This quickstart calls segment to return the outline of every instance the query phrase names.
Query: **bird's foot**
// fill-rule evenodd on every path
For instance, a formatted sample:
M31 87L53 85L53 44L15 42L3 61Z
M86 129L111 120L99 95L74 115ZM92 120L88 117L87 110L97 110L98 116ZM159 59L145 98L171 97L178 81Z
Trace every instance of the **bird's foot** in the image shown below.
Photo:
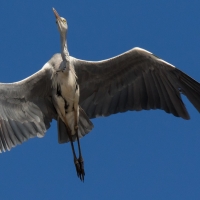
M84 171L84 162L82 156L80 156L79 159L76 159L75 157L74 161L76 169L77 175L80 179L82 181L84 181L85 172Z
M79 161L76 157L74 160L74 163L76 168L77 176L80 177L80 170L81 172L80 167Z
M80 178L83 182L84 180L85 173L84 168L84 161L81 155L78 160L79 162L81 174Z

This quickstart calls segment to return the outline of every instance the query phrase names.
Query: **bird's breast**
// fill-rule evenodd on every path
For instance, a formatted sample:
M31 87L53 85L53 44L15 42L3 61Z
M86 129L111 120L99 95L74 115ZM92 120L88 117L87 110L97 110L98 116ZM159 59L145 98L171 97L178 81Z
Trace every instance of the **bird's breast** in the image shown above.
M56 87L59 87L60 89L61 96L66 100L70 102L73 102L75 98L76 100L78 95L79 98L79 93L78 86L76 80L76 79L73 74L73 73L69 71L68 73L58 72L57 77L56 83Z

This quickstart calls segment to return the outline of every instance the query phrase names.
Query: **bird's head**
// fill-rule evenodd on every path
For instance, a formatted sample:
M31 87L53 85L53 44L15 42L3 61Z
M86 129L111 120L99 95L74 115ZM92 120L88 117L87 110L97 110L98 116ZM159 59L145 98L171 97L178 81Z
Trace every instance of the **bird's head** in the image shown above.
M54 12L56 18L56 22L58 27L59 32L62 33L66 33L68 29L68 27L67 22L65 18L59 16L58 12L53 8L53 12Z

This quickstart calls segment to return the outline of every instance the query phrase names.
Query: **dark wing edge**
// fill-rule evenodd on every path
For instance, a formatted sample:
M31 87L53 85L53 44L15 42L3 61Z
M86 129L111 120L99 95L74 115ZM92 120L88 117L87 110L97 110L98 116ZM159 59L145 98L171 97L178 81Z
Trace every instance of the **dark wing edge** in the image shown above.
M41 70L29 77L19 82L6 84L1 83L0 86L0 152L4 152L11 149L13 147L24 142L30 138L36 137L43 137L45 133L50 126L52 119L57 117L55 110L51 102L51 69L47 63Z
M200 84L184 73L172 65L157 57L151 53L141 48L133 48L133 49L113 58L97 62L80 60L72 57L80 88L80 104L90 119L100 116L108 116L112 114L134 110L136 111L154 109L161 109L177 117L181 117L185 119L190 119L189 115L180 95L183 94L187 97L200 113Z

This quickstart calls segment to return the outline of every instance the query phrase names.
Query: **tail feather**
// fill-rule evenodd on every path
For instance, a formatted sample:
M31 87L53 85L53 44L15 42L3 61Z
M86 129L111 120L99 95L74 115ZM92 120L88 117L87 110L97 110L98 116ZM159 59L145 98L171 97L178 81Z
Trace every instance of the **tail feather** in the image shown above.
M58 117L57 121L58 135L58 143L60 144L69 142L69 139L66 127L64 123L61 119L61 118Z
M91 122L86 114L83 109L79 107L79 113L78 136L80 138L84 136L91 131L93 127L93 123ZM70 141L68 135L67 129L66 126L62 120L59 117L57 121L58 133L58 141L60 144L69 142ZM72 141L76 141L76 139L77 139L75 135L72 135Z

